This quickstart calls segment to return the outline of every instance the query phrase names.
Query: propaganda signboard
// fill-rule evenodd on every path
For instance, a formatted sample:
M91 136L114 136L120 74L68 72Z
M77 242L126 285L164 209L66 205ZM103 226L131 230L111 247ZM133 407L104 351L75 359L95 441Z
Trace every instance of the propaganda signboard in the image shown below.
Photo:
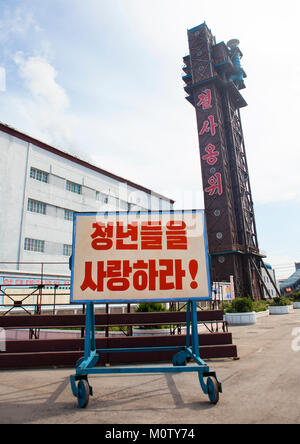
M206 300L211 299L211 294L204 211L192 210L190 211L163 211L87 213L76 213L74 217L71 289L71 303L99 302L98 303L186 300L191 299Z

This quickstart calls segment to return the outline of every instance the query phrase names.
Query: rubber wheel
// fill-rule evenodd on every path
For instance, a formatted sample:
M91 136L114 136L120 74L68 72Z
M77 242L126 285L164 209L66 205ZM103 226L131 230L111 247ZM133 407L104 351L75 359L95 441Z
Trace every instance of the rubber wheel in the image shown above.
M217 404L219 400L219 388L218 383L215 377L213 376L212 376L207 379L207 381L208 395L209 399L212 404Z
M78 404L79 408L86 408L89 402L90 389L89 386L88 382L85 380L80 380L78 384L78 395L77 400L78 398Z

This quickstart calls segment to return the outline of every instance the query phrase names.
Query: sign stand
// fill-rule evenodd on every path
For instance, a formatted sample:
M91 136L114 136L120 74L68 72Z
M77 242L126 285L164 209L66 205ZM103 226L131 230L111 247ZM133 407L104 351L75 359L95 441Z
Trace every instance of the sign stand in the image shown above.
M198 372L199 381L203 392L209 397L209 401L213 404L217 404L219 397L219 393L222 392L222 385L218 380L215 372L211 371L207 365L201 358L199 354L199 346L196 299L189 299L187 305L186 329L186 346L160 347L122 348L106 349L96 349L95 334L95 325L94 302L87 302L86 313L84 355L76 364L76 374L70 377L71 386L73 395L77 398L79 408L83 408L87 407L89 400L89 396L93 396L93 391L88 381L88 375L105 374L156 373L163 373ZM107 353L136 352L146 352L149 351L174 351L173 362L173 366L129 367L130 366L118 367L95 367L99 359L99 355ZM187 365L190 361L194 361L194 365ZM207 378L206 382L203 378Z

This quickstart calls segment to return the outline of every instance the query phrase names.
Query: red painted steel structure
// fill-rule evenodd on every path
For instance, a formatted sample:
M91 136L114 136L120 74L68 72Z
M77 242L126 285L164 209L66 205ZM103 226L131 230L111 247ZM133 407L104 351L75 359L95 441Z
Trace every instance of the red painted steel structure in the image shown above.
M244 297L250 295L254 300L263 298L261 271L262 256L259 251L254 213L240 112L240 108L248 106L240 92L245 87L243 78L247 77L240 64L241 52L236 39L227 44L223 42L216 44L216 40L205 23L199 26L188 31L188 37L190 54L183 58L185 64L183 69L186 74L183 78L186 84L187 99L195 108L198 128L203 186L208 237L209 250L212 260L211 269L212 281L229 281L231 274L235 279L235 292L237 297Z

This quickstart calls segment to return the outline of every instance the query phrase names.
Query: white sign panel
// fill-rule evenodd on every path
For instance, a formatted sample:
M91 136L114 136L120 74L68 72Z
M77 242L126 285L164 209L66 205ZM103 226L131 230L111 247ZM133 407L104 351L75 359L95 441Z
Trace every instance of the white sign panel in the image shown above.
M177 211L85 213L75 213L74 220L71 289L71 303L83 303L91 301L103 303L125 302L160 301L186 300L191 299L207 300L211 298L204 212L199 210Z

